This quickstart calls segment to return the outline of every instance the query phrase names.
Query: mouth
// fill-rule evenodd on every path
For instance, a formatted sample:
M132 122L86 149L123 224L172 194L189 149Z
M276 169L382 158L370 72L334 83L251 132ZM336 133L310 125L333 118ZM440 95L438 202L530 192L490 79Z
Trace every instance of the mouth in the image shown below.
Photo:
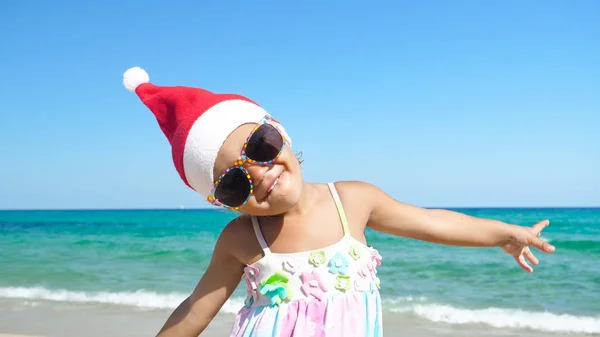
M265 193L264 197L261 200L261 202L266 200L270 195L277 185L278 182L280 178L283 173L283 171L280 173L273 179Z

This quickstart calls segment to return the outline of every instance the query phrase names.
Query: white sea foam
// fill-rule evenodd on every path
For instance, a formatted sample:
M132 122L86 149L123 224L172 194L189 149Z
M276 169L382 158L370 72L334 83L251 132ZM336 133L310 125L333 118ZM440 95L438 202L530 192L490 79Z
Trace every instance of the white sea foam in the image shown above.
M510 328L529 329L548 332L571 333L600 333L600 316L579 316L553 313L549 312L530 312L518 309L502 309L498 308L476 309L466 309L445 305L428 303L424 297L404 297L384 301L384 308L395 313L414 315L435 322L450 324L483 324L498 328ZM0 287L0 298L23 299L29 302L37 300L54 301L78 303L93 303L119 305L155 309L172 309L176 307L186 298L187 294L179 293L159 293L141 290L133 292L86 292L63 290L51 290L40 287L29 288L21 287ZM242 306L243 300L239 298L231 298L222 309L223 313L236 313Z
M411 313L428 320L435 322L451 324L482 324L491 326L497 328L509 328L528 329L547 332L572 333L600 333L600 316L579 316L564 314L559 314L548 312L534 312L517 309L491 308L481 309L464 309L446 305L434 304L414 304L391 308L391 312L404 313Z

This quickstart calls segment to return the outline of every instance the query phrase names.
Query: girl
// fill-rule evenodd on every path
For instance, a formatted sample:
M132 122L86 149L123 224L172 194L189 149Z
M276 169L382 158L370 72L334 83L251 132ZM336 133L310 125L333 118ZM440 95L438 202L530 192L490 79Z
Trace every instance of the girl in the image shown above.
M477 218L446 210L429 210L398 202L376 187L364 182L350 181L322 184L303 181L300 163L291 150L292 143L283 126L258 105L244 96L229 94L217 94L201 89L180 86L162 87L151 84L145 71L137 67L126 70L123 80L125 87L136 94L153 113L171 145L174 165L184 183L216 205L243 213L228 224L218 238L210 264L192 293L171 315L157 336L164 337L191 337L200 335L243 278L247 288L247 300L237 315L230 336L290 336L365 337L382 336L382 312L377 271L382 259L377 250L367 245L364 234L365 226L381 232L445 245L488 247L501 247L527 272L533 271L526 259L534 265L539 264L529 246L551 254L555 248L539 238L540 232L549 223L545 219L530 228Z

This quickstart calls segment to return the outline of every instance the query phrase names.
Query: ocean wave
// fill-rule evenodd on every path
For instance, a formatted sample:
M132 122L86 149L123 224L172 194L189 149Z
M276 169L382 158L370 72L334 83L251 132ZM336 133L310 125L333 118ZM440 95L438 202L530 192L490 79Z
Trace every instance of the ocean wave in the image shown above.
M0 298L40 300L64 302L83 303L95 303L133 306L142 308L165 309L176 308L188 295L179 293L165 293L161 294L154 292L141 290L132 292L88 292L64 290L51 290L40 287L27 288L23 287L0 287Z
M431 304L414 304L390 309L392 312L401 313L410 313L433 322L459 325L466 324L482 324L498 328L509 328L528 329L546 332L573 333L590 333L588 334L600 333L600 316L595 317L589 316L579 316L564 314L559 314L548 312L534 312L517 309L494 308L478 309L469 309L457 308L449 305Z
M600 333L600 316L579 316L546 312L533 312L516 309L488 308L484 309L465 309L446 305L430 303L423 297L409 297L384 300L384 307L389 311L400 314L415 315L420 318L435 322L460 325L465 324L483 324L497 328L508 328L529 329L547 332L574 333ZM153 309L174 309L189 295L182 293L159 293L142 290L131 292L88 292L64 290L52 290L41 287L26 288L22 287L0 287L0 298L53 301L77 303L93 303L119 305ZM220 310L225 313L235 314L243 306L243 298L232 297Z

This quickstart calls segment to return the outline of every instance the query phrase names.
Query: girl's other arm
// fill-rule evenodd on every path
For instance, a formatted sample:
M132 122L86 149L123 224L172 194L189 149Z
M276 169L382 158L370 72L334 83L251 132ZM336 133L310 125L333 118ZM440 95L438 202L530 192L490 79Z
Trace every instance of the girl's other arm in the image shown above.
M239 284L243 271L244 266L232 253L232 249L235 245L236 232L231 229L231 222L223 231L217 241L210 264L190 296L181 303L170 316L156 337L197 337L202 333Z
M528 272L534 271L525 261L525 257L535 265L539 262L527 247L531 246L547 253L554 252L554 247L539 238L540 231L550 223L546 219L531 227L526 227L509 224L495 220L475 217L454 211L438 209L427 209L400 202L391 197L379 188L368 183L356 182L345 182L346 190L353 195L355 200L360 199L364 210L368 215L367 220L367 226L379 232L441 244L460 246L487 247L500 247L507 253L513 256L519 265Z

